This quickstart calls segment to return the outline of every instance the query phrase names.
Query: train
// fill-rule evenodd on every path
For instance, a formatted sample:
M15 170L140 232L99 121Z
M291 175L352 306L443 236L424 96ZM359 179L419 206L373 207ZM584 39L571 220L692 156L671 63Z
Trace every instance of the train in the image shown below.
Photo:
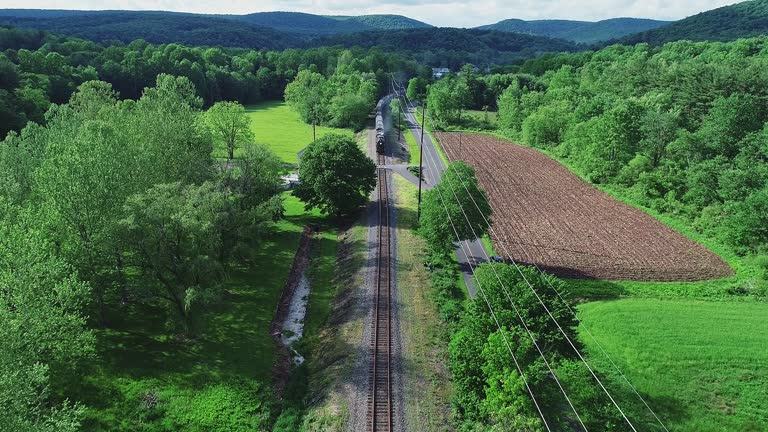
M375 125L376 129L376 153L384 155L386 148L386 144L384 122L384 111L395 96L391 94L386 96L379 101L376 107Z

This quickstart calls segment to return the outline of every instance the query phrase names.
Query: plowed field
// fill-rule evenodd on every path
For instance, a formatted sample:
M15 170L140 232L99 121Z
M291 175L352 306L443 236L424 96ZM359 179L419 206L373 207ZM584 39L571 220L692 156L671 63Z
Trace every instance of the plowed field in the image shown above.
M707 249L639 210L618 201L582 180L556 161L535 150L485 135L457 133L438 133L437 137L450 160L461 159L475 168L480 182L488 194L494 213L492 239L498 251L522 263L535 264L560 276L612 280L660 281L696 281L730 276L734 272L722 259Z

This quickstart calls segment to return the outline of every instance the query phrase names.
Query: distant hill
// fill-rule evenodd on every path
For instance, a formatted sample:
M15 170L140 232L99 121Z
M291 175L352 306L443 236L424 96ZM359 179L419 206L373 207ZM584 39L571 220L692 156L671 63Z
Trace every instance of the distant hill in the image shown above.
M494 24L478 27L480 29L494 30L527 34L564 39L579 43L591 44L661 27L669 24L669 22L646 19L630 18L615 18L596 22L561 20L540 20L528 21L516 19L508 19Z
M175 42L195 46L210 46L239 47L259 49L282 49L301 45L303 40L293 35L277 31L271 28L257 26L249 23L191 14L164 12L89 12L78 14L62 13L62 11L40 11L49 13L36 14L31 12L22 17L8 16L7 11L0 11L0 23L29 28L44 30L60 34L77 36L99 42L118 40L127 43L139 38L158 44Z
M429 28L422 29L375 31L325 37L312 41L313 46L336 46L369 48L376 47L386 51L402 53L411 56L427 65L449 67L454 69L466 63L472 63L478 65L507 64L523 58L530 57L546 52L572 52L581 49L577 45L568 41L537 36L488 30L445 28Z
M337 16L331 17L335 19L361 23L370 29L387 30L418 29L419 28L432 28L432 25L407 17L399 15L363 15L361 16Z
M417 20L398 15L331 16L325 16L296 12L263 12L244 15L207 15L171 12L119 11L89 11L14 9L0 9L0 22L12 23L8 19L19 19L18 25L23 25L21 20L34 19L76 19L83 16L103 18L111 21L115 14L152 14L156 18L160 15L192 17L235 21L295 34L304 37L313 37L360 32L374 30L385 30L423 28L429 28L433 26ZM59 27L68 27L58 22L54 24ZM236 27L229 32L238 31L243 27ZM202 23L195 20L194 25ZM218 25L213 23L208 27ZM224 38L230 39L231 35Z
M634 44L642 42L658 45L677 40L707 41L730 41L741 38L751 37L768 34L768 0L752 0L700 13L661 28L636 34L619 39L615 42L626 44Z
M220 16L225 18L237 20L260 26L267 27L286 32L312 36L359 32L372 29L366 25L353 21L341 20L319 15L295 12L263 12L239 16L237 15Z

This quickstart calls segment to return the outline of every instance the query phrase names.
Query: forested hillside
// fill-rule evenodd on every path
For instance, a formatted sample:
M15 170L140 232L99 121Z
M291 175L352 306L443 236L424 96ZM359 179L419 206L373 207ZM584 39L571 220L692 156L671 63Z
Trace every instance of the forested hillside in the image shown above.
M266 28L296 35L301 39L326 35L342 34L376 30L393 30L417 28L428 28L433 26L417 20L398 15L325 16L299 12L261 12L243 15L211 15L169 12L55 10L21 9L0 9L0 22L10 23L21 26L33 27L65 34L74 34L99 41L110 40L108 28L119 22L123 28L114 29L112 39L128 42L143 33L134 33L126 40L128 30L143 31L137 27L139 20L146 20L152 41L156 43L176 42L199 45L216 45L261 48L264 42L245 34L249 31L262 31ZM229 30L222 20L237 21ZM165 32L159 32L158 25L167 25ZM209 36L209 42L203 41L203 35ZM267 48L279 47L277 42L272 46L263 46ZM90 17L91 22L84 21L82 17ZM178 34L177 39L169 38L174 34ZM84 25L80 34L77 27ZM218 37L213 33L225 33ZM258 42L262 44L245 45ZM257 27L252 28L243 23Z
M178 43L195 46L246 47L256 49L282 49L299 46L303 43L300 38L266 27L261 27L242 21L188 14L161 12L103 12L97 13L70 15L48 18L21 18L0 15L0 23L10 24L15 26L45 30L56 33L81 37L98 42L106 42L115 40L127 43L137 39L137 35L151 43Z
M669 22L656 20L632 18L615 18L596 22L564 20L539 20L527 21L516 19L504 20L494 24L478 27L480 29L494 30L535 35L569 40L578 43L593 43L617 38L635 33L657 28L669 24Z
M307 36L314 36L358 32L372 29L367 26L359 22L335 19L330 17L298 12L262 12L240 16L234 15L226 17L230 19L239 20L255 25L272 28L283 32L300 34Z
M427 28L433 27L432 25L407 17L399 15L390 15L372 15L350 16L333 16L332 18L336 19L362 23L371 29L386 30L399 30L404 29Z
M316 36L351 33L375 30L396 30L416 28L428 28L433 26L417 20L398 15L372 15L350 16L326 16L295 12L263 12L240 16L232 15L227 18L236 19L290 33L296 33L311 36Z
M482 65L509 63L544 52L576 51L578 47L570 42L536 36L485 30L475 30L443 28L368 32L322 38L312 43L317 46L337 46L371 48L375 47L388 52L398 53L415 59L424 64L435 67L442 66L457 69L467 63Z
M731 41L740 38L754 37L768 33L768 0L751 0L697 14L664 27L625 37L618 40L619 43L630 44L645 42L655 45L659 45L669 42L679 40L706 41Z

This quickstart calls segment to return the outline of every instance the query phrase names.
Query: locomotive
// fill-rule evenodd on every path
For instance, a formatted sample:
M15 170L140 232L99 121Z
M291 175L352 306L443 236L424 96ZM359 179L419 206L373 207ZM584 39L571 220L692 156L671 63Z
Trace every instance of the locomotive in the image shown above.
M384 123L383 117L384 111L392 99L394 95L388 95L381 99L378 103L376 107L375 128L376 126L376 150L378 154L384 154L386 145Z

